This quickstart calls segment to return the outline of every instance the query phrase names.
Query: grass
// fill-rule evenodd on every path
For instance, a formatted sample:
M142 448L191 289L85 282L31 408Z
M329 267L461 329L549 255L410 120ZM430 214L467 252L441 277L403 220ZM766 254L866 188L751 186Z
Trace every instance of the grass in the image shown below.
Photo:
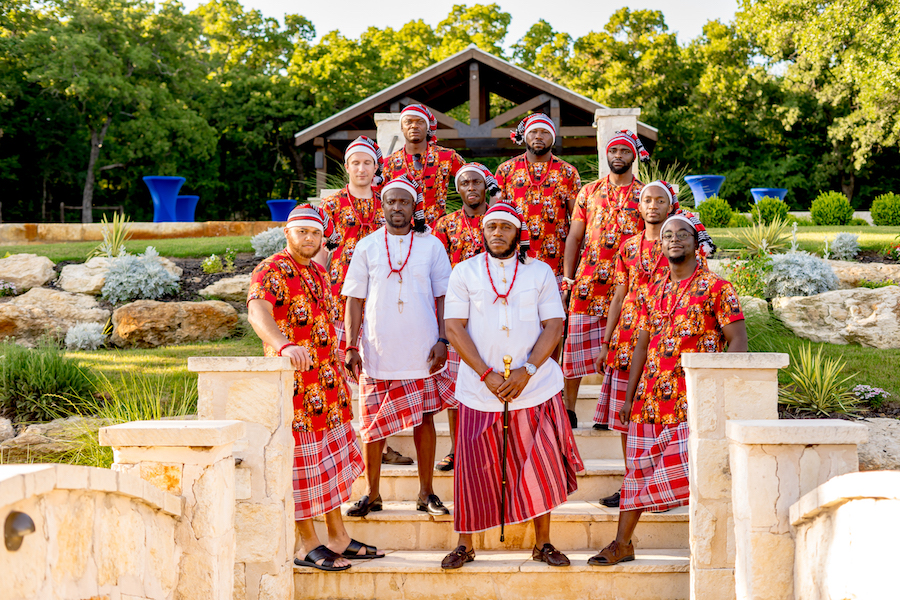
M173 258L203 258L212 254L223 254L228 247L240 253L253 252L249 236L232 236L225 237L183 238L140 240L130 240L124 243L128 252L134 254L143 252L148 245L156 248L160 256ZM27 253L49 257L53 262L68 261L85 261L88 254L97 246L98 242L77 242L0 246L0 259L7 254Z
M825 237L832 239L837 233L846 232L858 234L860 250L868 250L881 251L897 241L897 237L900 232L900 227L890 227L858 226L856 227L798 227L797 232L798 242L802 250L813 253L821 254L823 250ZM736 239L735 234L746 228L713 228L708 231L719 249L743 249L742 244Z

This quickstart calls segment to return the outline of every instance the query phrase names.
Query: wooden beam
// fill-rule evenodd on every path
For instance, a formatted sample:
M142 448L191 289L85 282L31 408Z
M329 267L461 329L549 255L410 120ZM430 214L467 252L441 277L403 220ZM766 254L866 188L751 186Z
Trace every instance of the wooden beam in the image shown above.
M479 71L479 67L477 62L472 62L469 66L469 125L475 127L480 125L481 103Z
M505 123L529 111L550 101L551 97L547 94L541 94L508 110L493 118L485 124L492 127L496 127Z
M433 113L438 123L447 126L448 128L455 129L459 127L459 126L466 127L467 125L449 116L444 113L429 106L429 110ZM419 104L425 104L409 97L405 97L399 101L404 105Z
M341 141L342 140L354 140L356 137L364 135L373 139L377 136L377 130L340 130L333 132L326 137L327 140Z
M562 143L563 135L561 131L561 116L560 103L559 99L555 97L551 97L550 104L550 116L557 130L557 134L554 145L558 151L562 148Z
M562 137L580 137L584 136L589 137L593 137L596 141L596 129L591 126L568 126L559 128L559 135Z

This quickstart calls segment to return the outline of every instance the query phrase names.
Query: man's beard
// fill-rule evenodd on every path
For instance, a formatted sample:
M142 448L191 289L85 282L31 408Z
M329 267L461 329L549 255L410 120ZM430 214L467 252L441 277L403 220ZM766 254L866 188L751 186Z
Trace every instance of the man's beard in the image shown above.
M500 253L493 251L485 239L484 241L484 245L488 253L493 257L497 259L505 259L509 258L514 254L516 247L516 243L512 242L508 245L504 252Z
M608 163L610 169L614 174L621 175L629 171L632 167L632 163L626 164L619 168L615 168L612 163Z
M671 263L676 264L683 264L687 259L688 258L687 253L685 253L680 256L672 257L668 257L668 261Z
M553 146L546 146L540 150L536 150L530 145L526 143L526 149L530 152L536 156L543 156L550 152Z
M306 249L302 247L293 247L289 246L290 252L304 259L310 260L316 256L319 252L319 248Z

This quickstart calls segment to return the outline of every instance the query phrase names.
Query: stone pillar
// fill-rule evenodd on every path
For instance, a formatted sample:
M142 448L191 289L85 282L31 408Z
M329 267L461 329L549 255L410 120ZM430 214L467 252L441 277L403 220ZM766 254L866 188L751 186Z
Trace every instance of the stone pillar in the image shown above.
M777 419L777 369L788 366L788 355L775 353L690 353L682 355L681 361L685 371L690 432L689 445L691 586L691 598L698 600L732 600L734 596L734 575L735 553L733 533L731 474L729 467L728 443L725 437L726 421L732 419Z
M400 113L375 113L374 118L377 128L376 141L383 154L385 159L404 145L405 141L400 128Z
M294 534L294 512L292 488L293 444L291 429L293 409L293 369L288 358L237 357L197 358L188 359L188 369L198 373L198 413L201 420L233 419L244 422L247 434L235 444L235 458L239 463L235 472L235 528L236 544L234 574L235 600L290 600L294 594L292 585Z
M867 430L864 425L841 420L799 419L775 421L732 421L727 424L726 431L729 442L730 466L732 474L736 556L735 571L736 597L740 600L792 600L794 596L794 567L795 545L791 529L790 508L802 496L834 477L858 471L857 445L867 439Z
M603 108L595 110L595 116L594 125L597 130L597 142L599 165L599 177L603 178L610 173L606 153L606 145L614 132L623 129L627 129L637 133L637 121L641 112L640 108ZM638 173L639 160L636 156L632 170L636 177Z
M131 422L99 429L100 445L113 446L115 461L111 469L136 475L164 491L182 497L183 507L182 518L175 527L175 550L181 553L175 597L184 600L231 600L233 596L233 579L235 550L234 513L235 468L232 452L233 443L244 435L244 424L237 421L194 421L167 420Z

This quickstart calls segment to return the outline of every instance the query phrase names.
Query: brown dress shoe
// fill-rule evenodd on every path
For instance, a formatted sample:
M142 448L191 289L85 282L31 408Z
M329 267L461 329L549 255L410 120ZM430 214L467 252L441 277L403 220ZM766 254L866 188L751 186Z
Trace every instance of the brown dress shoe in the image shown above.
M630 540L627 544L618 544L615 540L593 557L588 560L588 564L594 566L605 566L614 565L623 562L635 560L634 546Z
M385 451L382 457L382 464L401 465L411 465L415 462L412 458L404 456L388 446Z
M533 560L544 562L553 567L569 566L570 562L568 558L554 547L551 543L546 543L539 550L536 545L533 549L532 556Z
M465 546L460 545L443 559L441 565L442 569L457 569L462 567L465 563L474 561L475 555L475 551L472 549L467 551Z

